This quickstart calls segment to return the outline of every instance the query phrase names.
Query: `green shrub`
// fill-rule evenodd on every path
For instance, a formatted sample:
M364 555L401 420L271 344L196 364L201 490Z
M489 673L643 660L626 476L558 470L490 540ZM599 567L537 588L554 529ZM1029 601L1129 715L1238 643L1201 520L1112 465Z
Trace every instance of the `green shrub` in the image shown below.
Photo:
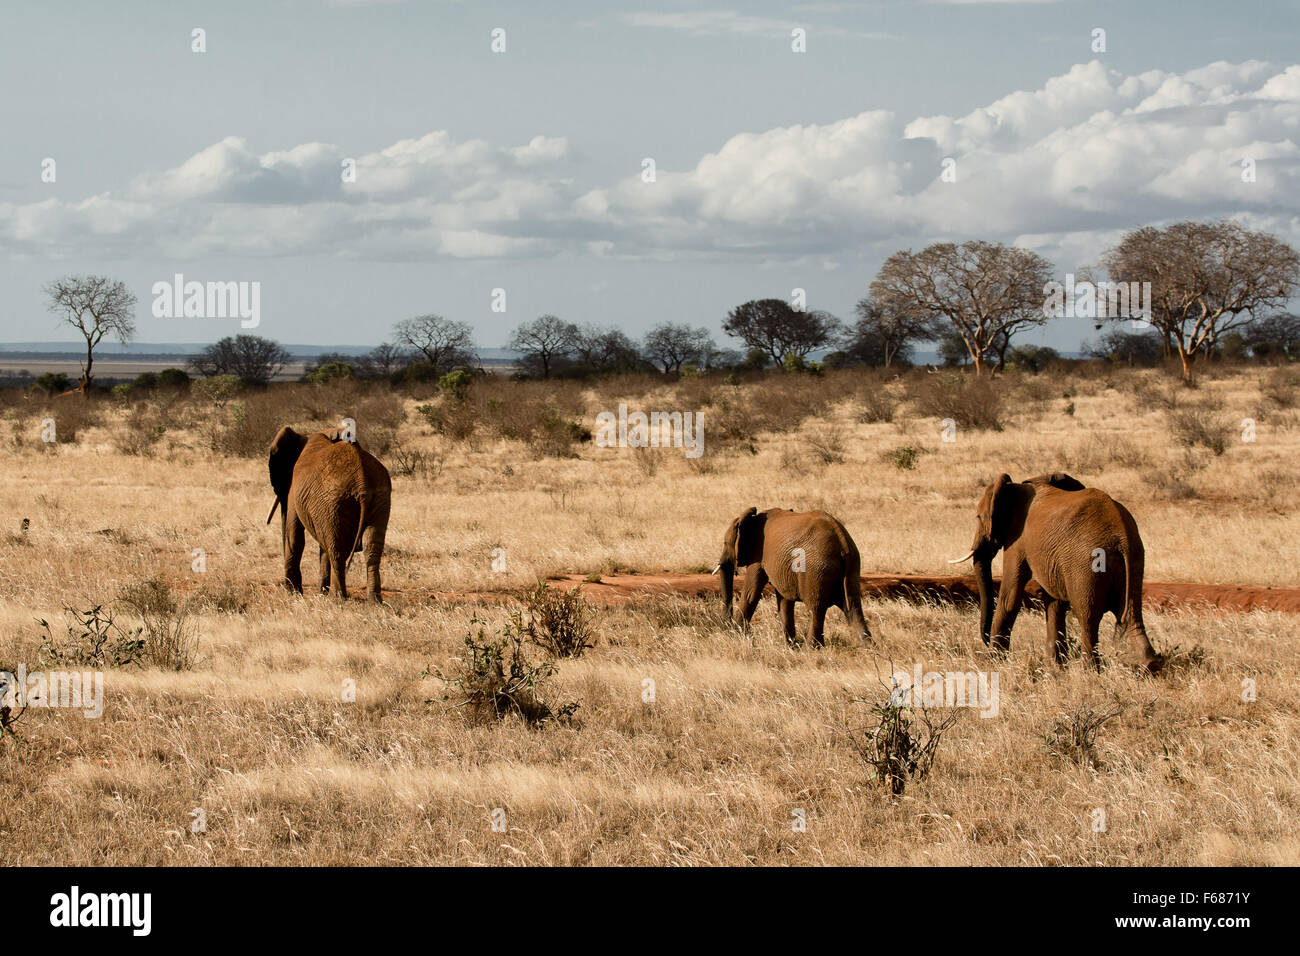
M436 669L430 668L421 676L436 676L457 692L458 700L455 706L465 708L472 719L502 719L516 714L530 726L538 726L550 721L569 722L580 704L572 701L556 705L544 699L550 679L556 672L556 665L551 661L535 663L527 659L524 647L525 636L513 622L508 622L496 637L488 637L481 621L473 617L471 626L478 625L477 633L468 633L464 639L466 656L460 659L451 677L445 677ZM450 701L453 696L449 693L442 698Z
M71 383L66 373L43 373L34 380L35 387L42 391L47 395L61 394L71 389Z
M157 387L165 389L186 389L190 387L191 379L186 371L176 368L168 368L159 372L157 378Z

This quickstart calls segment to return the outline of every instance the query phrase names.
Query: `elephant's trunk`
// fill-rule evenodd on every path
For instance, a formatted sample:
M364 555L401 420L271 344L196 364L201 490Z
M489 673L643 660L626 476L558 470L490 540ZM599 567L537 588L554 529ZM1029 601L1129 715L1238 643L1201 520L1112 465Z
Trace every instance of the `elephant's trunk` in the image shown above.
M995 597L991 568L994 549L984 548L976 548L974 563L978 583L979 603L980 633L984 644L989 645Z
M734 583L735 565L732 561L725 559L719 563L718 573L721 577L722 594L724 605L724 612L726 619L730 620L732 615L732 607L734 592Z

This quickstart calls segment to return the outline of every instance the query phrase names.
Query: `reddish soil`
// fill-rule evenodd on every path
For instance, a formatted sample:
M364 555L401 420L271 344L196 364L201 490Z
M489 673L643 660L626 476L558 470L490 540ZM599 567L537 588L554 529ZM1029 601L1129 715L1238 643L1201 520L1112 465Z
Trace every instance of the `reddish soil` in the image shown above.
M1144 608L1155 610L1188 609L1208 612L1264 609L1300 613L1300 587L1272 587L1145 581L1144 586ZM707 597L720 592L719 578L706 574L666 575L603 575L598 582L589 582L579 575L568 575L551 579L551 585L566 588L582 586L586 596L593 604L610 605L626 603L653 596ZM918 602L973 603L978 599L974 576L865 575L861 580L864 598L901 598ZM427 597L458 603L501 603L511 596L505 592L485 591L481 592L411 592L403 596L409 601ZM1032 579L1026 589L1029 607L1039 606L1040 587Z

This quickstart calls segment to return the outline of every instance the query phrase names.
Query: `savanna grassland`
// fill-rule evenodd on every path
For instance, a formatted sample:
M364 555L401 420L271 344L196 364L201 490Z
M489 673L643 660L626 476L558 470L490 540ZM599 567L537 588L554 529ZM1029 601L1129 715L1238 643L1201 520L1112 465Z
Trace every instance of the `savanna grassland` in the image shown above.
M750 506L830 510L856 538L865 572L940 574L971 545L978 494L993 478L1065 471L1128 505L1146 541L1148 580L1294 586L1300 525L1300 374L1288 369L1211 368L1188 390L1163 371L1067 365L1035 375L1009 373L988 384L958 373L835 372L671 381L642 376L587 383L478 380L463 394L346 382L226 395L212 389L83 398L6 392L0 407L0 667L49 667L41 619L64 638L74 613L100 606L115 619L115 641L146 623L145 644L106 664L104 716L29 707L0 744L0 861L31 864L1300 864L1300 615L1276 613L1147 612L1147 631L1170 662L1159 678L1140 678L1103 624L1101 675L1047 665L1040 612L1022 612L1005 661L985 652L971 607L866 601L874 645L849 647L843 617L831 611L826 649L787 648L768 598L748 634L723 624L718 601L663 596L589 609L593 647L544 676L536 691L554 711L576 702L572 720L476 719L453 679L468 658L465 636L507 630L518 605L456 596L520 590L552 575L681 574L712 569L727 522ZM285 593L264 452L278 426L335 427L347 416L394 476L382 607L365 603L356 561L350 601ZM999 672L999 715L962 711L941 738L932 771L890 796L860 752L893 669ZM634 409L702 412L705 454L691 461L678 449L596 448L582 433L621 401ZM1091 735L1069 729L1090 714L1115 713ZM315 548L309 544L303 581L316 581ZM54 419L56 442L42 441L43 420ZM954 442L942 441L942 419L954 420Z

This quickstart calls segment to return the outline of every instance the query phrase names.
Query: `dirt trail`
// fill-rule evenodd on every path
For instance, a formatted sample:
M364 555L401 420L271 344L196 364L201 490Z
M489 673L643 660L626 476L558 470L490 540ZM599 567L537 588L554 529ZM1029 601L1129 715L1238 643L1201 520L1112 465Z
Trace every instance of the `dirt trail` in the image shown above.
M1300 613L1300 587L1272 587L1145 581L1143 590L1144 608L1151 610L1191 609L1211 613L1219 611L1244 611L1263 609ZM586 581L582 575L566 575L548 580L554 586L566 588L581 586L592 604L617 605L655 596L705 597L720 592L719 578L706 574L666 575L604 574L597 583ZM920 602L971 603L977 601L976 579L970 576L867 575L862 577L862 591L865 598L901 598ZM509 599L509 594L497 591L457 592L384 591L411 601L431 598L458 603L499 603ZM1026 590L1029 606L1040 606L1041 589L1031 580Z

